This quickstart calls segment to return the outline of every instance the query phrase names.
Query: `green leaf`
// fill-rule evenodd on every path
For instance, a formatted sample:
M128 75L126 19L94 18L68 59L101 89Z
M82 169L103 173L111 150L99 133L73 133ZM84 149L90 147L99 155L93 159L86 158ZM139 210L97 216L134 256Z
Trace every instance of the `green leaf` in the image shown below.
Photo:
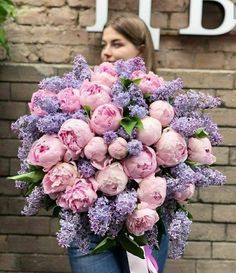
M104 251L108 249L116 244L116 242L113 238L109 237L107 237L101 241L91 252L91 254L96 254Z
M152 96L151 95L150 93L144 93L143 97L144 95L144 99L146 99Z
M133 240L127 235L124 233L122 233L118 235L118 238L119 242L123 248L134 255L139 257L143 259L145 258L144 256L144 252L142 248Z
M130 84L131 85L133 82L133 81L129 79L125 78L121 78L121 83L122 83L124 87L128 88Z
M83 108L86 113L88 116L89 117L91 117L92 111L91 107L87 105L86 104Z
M194 167L195 166L199 165L199 163L194 161L188 160L185 161L186 164Z
M202 128L198 128L195 132L194 136L198 138L203 138L208 136L209 134Z
M141 78L137 78L137 79L132 80L133 83L137 85L140 84L140 83L142 79Z
M123 118L120 122L120 124L129 135L133 134L132 133L132 131L135 127L137 123L137 121L127 117Z
M135 127L141 129L145 128L144 127L142 122L140 118L136 117L133 117L135 118L131 118L136 121L136 123Z
M7 179L13 180L17 180L26 182L35 184L36 183L42 180L45 174L42 170L37 170L30 172L14 176L10 177L7 177Z
M58 217L61 210L61 207L57 206L53 208L53 215L54 217Z
M133 237L135 242L140 246L144 246L148 244L147 237L146 239L145 235L140 236L136 236L132 235L132 237Z

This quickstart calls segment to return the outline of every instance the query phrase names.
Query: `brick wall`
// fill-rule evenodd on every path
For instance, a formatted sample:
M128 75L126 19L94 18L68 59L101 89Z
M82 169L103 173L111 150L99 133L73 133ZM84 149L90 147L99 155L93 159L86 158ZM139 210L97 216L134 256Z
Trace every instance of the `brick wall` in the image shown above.
M69 64L76 53L83 53L91 65L99 63L100 41L101 33L87 33L85 27L95 23L95 0L15 0L17 7L17 15L14 22L10 21L5 25L11 49L11 58L2 62L0 69L0 249L0 272L37 273L41 272L48 273L52 272L59 273L69 272L69 264L64 250L58 247L55 238L55 233L58 228L57 219L52 218L49 213L42 211L38 217L26 217L20 216L20 211L24 205L24 201L19 191L15 189L12 182L6 181L5 177L17 173L19 163L16 157L18 144L16 137L10 130L10 124L21 115L28 113L27 103L40 80L46 76L61 75L70 68ZM236 37L234 31L222 36L208 37L179 35L178 30L187 26L189 1L185 0L155 0L153 4L152 25L161 29L160 49L157 53L159 66L158 73L168 79L172 79L178 76L183 78L186 88L199 89L211 94L219 96L224 100L224 106L211 112L214 119L219 125L224 138L224 144L214 150L217 157L217 168L227 175L227 184L222 188L213 187L199 190L195 195L189 207L194 217L191 236L183 258L177 261L168 261L165 273L234 273L236 265L236 184L235 178L236 162L236 71ZM138 1L117 1L109 0L109 16L120 13L129 12L138 13ZM205 4L204 25L210 27L216 26L223 17L216 5ZM4 60L3 50L0 58Z

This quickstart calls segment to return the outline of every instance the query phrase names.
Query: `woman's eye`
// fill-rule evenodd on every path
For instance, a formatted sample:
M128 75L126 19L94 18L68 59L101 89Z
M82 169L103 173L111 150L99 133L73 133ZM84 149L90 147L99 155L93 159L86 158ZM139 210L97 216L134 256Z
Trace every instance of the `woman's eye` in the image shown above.
M122 46L123 45L119 43L115 43L114 45L113 43L113 47L118 48Z

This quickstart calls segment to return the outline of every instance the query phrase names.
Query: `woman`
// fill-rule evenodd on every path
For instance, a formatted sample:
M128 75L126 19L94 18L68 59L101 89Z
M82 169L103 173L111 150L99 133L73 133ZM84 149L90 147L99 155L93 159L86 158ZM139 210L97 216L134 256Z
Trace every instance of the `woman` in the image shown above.
M109 21L105 26L102 37L102 41L101 60L104 62L114 62L120 59L128 59L139 56L144 58L147 69L155 72L156 67L154 47L150 33L145 23L137 16L131 15L133 16L121 16ZM82 255L76 247L72 245L69 249L69 255L72 271L72 273L130 273L126 252L122 249L118 247L109 250L100 254L94 255ZM163 273L165 262L167 257L168 247L168 236L163 236L161 244L160 251L153 250L153 255L157 261L159 269L158 273ZM91 248L95 247L99 241L99 237L93 236L92 239Z

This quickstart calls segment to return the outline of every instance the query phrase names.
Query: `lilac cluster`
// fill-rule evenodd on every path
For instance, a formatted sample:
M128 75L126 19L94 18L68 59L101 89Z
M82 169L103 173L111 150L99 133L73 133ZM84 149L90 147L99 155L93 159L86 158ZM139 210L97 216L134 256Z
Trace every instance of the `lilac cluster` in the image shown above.
M91 72L90 68L85 59L82 55L77 55L74 59L73 66L73 68L72 72L76 79L82 81L86 80L90 80L91 78Z
M58 233L57 231L57 239L60 246L65 247L69 247L71 243L74 239L76 236L77 232L77 228L80 221L80 216L79 214L75 214L71 211L63 209L62 209L60 213L60 229Z
M177 210L173 219L168 229L168 233L170 237L169 250L169 257L176 259L180 258L183 253L186 243L186 241L189 235L190 231L190 226L192 223L192 221L188 219L187 214L185 211L181 210Z
M117 133L111 130L112 131L108 131L104 133L103 137L104 141L106 144L110 144L118 137Z
M35 98L35 105L36 105L46 112L50 114L52 114L56 113L59 109L59 103L57 99L54 98L56 97L45 97L47 98L38 99L36 100Z
M146 72L145 64L142 58L137 57L135 58L130 59L127 61L123 60L119 60L115 62L115 68L117 73L119 77L124 78L131 78L132 73L135 71L141 71Z
M74 74L73 72L70 72L63 75L63 80L65 84L66 87L69 88L79 89L82 83L82 81L77 79Z
M158 236L159 231L158 230L158 226L156 225L154 225L152 229L148 231L145 232L145 233L147 240L149 246L152 247L157 246L159 245Z
M191 90L184 94L177 95L174 101L174 105L177 117L178 116L182 116L187 114L185 113L190 113L197 110L201 109L201 110L210 108L214 108L220 105L221 104L221 100L219 98L215 98L209 95L207 95L201 92L197 92L193 90Z
M80 172L80 175L85 178L88 178L94 175L96 171L96 168L94 167L93 166L88 160L83 159L79 159L78 162L78 168Z
M143 147L142 142L136 139L134 139L128 142L128 150L129 154L135 156L139 155L142 150L143 150Z
M145 107L137 105L131 105L128 107L129 111L129 115L132 117L137 117L141 119L147 116L148 112L148 111Z
M112 204L112 216L110 225L109 232L108 234L114 237L117 235L122 228L124 223L127 218L127 216L131 214L135 208L136 207L137 199L137 193L134 189L129 191L124 191L117 195L115 200Z
M118 95L121 93L126 93L127 91L127 89L125 87L122 83L120 79L118 77L118 79L113 85L111 89L112 91L113 96L117 96Z
M84 121L87 121L87 117L85 111L81 109L79 110L78 110L75 112L70 114L70 118L75 119L80 119Z
M30 216L35 215L37 214L39 210L46 195L45 196L44 191L42 187L43 186L36 186L30 194L26 198L27 204L26 204L21 212L22 215Z
M86 214L82 214L78 215L80 216L77 226L77 230L76 235L73 241L73 244L79 249L81 253L85 254L89 254L88 253L90 249L90 245L91 233L90 229L89 220Z
M37 121L36 125L39 131L44 134L53 134L58 133L62 125L66 120L70 118L70 115L69 115L65 113L57 113L55 114L49 114L42 117Z
M193 117L189 116L191 117L186 117L174 118L171 123L170 126L172 128L177 132L182 135L186 137L189 137L194 135L197 129L201 127L202 125L201 119L200 119L196 117Z
M201 118L202 120L203 127L208 134L209 132L209 138L212 145L220 145L218 144L222 143L223 139L222 135L219 132L219 128L218 130L217 124L215 124L207 114L202 114Z
M58 76L52 76L54 77L49 77L40 81L39 86L40 89L47 90L56 93L56 94L61 90L67 88L66 83L63 79Z
M122 108L127 106L130 102L130 94L127 92L121 92L117 94L112 97L112 100L116 106L121 107L122 107Z
M186 164L182 162L182 163L179 164L171 168L170 171L171 175L175 178L177 178L182 182L180 183L189 184L194 184L198 180L198 176L196 174L192 169L191 167Z
M21 189L21 190L26 188L27 186L27 182L21 181L16 180L15 182L15 186L17 189Z
M131 84L129 88L129 92L131 101L133 105L136 105L141 106L147 109L148 109L148 106L144 98L143 99L143 95L138 85L134 84Z
M160 86L151 96L150 99L151 101L162 100L167 100L173 96L179 91L183 88L183 81L179 78L176 79L168 82L165 82L165 84Z
M93 206L89 208L88 215L90 222L91 231L95 233L97 235L103 236L108 232L109 228L112 218L112 208L110 205L110 201L104 196L102 196L97 199Z
M204 166L198 166L194 168L194 170L198 179L195 184L196 184L197 187L206 187L211 185L218 186L225 184L226 180L226 176L225 176L220 172L217 170Z

